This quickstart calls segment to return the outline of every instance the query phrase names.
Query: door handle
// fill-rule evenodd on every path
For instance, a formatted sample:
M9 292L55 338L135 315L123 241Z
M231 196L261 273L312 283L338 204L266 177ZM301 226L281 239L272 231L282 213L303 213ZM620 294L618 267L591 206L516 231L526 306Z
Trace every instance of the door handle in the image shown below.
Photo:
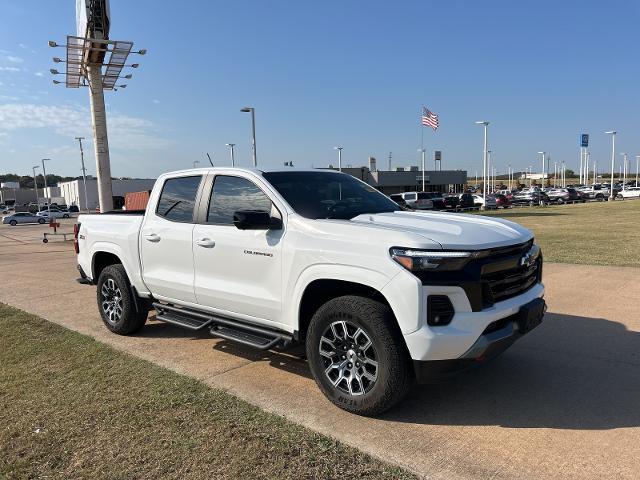
M161 239L162 238L158 235L154 233L149 234L145 235L146 240L152 242L156 243L160 241Z
M213 248L215 245L215 241L212 240L208 238L202 238L196 240L195 243L200 246L206 248Z

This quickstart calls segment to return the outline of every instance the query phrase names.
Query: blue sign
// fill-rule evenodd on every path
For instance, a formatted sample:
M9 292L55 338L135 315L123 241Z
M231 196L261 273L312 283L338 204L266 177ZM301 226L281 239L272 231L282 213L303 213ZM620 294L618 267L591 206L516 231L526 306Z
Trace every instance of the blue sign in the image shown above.
M581 134L581 147L588 147L589 139L589 135L587 134Z

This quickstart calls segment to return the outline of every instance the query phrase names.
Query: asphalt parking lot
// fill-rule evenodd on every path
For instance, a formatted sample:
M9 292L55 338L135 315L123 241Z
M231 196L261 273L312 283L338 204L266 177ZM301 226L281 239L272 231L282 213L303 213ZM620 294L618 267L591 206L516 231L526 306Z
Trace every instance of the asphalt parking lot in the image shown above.
M95 287L76 284L75 255L70 242L61 242L55 237L45 246L41 235L50 228L36 225L12 227L0 225L0 263L5 286L0 292L0 301L38 315L130 353L227 390L263 408L348 443L389 462L396 463L429 478L638 478L640 463L640 268L555 264L547 263L544 276L549 310L544 323L486 368L461 376L448 383L416 388L406 402L384 416L376 419L353 416L332 406L318 391L298 350L262 353L151 320L138 336L120 337L109 333L102 325L95 304ZM70 231L73 221L63 221L63 231Z

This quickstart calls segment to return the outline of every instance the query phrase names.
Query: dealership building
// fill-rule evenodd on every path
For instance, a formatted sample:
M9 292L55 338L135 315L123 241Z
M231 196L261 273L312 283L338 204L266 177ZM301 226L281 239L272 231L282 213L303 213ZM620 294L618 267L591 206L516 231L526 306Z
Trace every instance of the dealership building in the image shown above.
M84 209L86 204L90 211L94 209L99 205L97 182L96 178L90 177L86 179L86 190L88 202L85 204L85 194L83 180L76 180L65 182L61 182L57 185L60 190L60 196L64 197L66 205L75 205L82 209ZM151 190L155 182L155 179L112 179L112 188L114 203L114 208L121 208L124 203L124 197L128 193Z
M398 167L394 170L372 170L367 166L341 168L342 172L349 174L367 183L387 195L409 191L422 191L422 171L416 166L406 167ZM467 180L467 170L430 170L425 172L425 191L445 193L463 193ZM335 166L328 167L335 170Z

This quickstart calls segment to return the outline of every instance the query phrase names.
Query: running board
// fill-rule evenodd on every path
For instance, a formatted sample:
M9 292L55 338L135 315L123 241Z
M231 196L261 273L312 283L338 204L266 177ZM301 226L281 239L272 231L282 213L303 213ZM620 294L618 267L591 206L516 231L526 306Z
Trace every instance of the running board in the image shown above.
M292 335L248 324L238 321L184 308L180 308L155 302L151 305L157 310L156 319L195 331L209 327L209 332L213 336L256 348L262 350L267 350L279 346L285 346L292 342Z

